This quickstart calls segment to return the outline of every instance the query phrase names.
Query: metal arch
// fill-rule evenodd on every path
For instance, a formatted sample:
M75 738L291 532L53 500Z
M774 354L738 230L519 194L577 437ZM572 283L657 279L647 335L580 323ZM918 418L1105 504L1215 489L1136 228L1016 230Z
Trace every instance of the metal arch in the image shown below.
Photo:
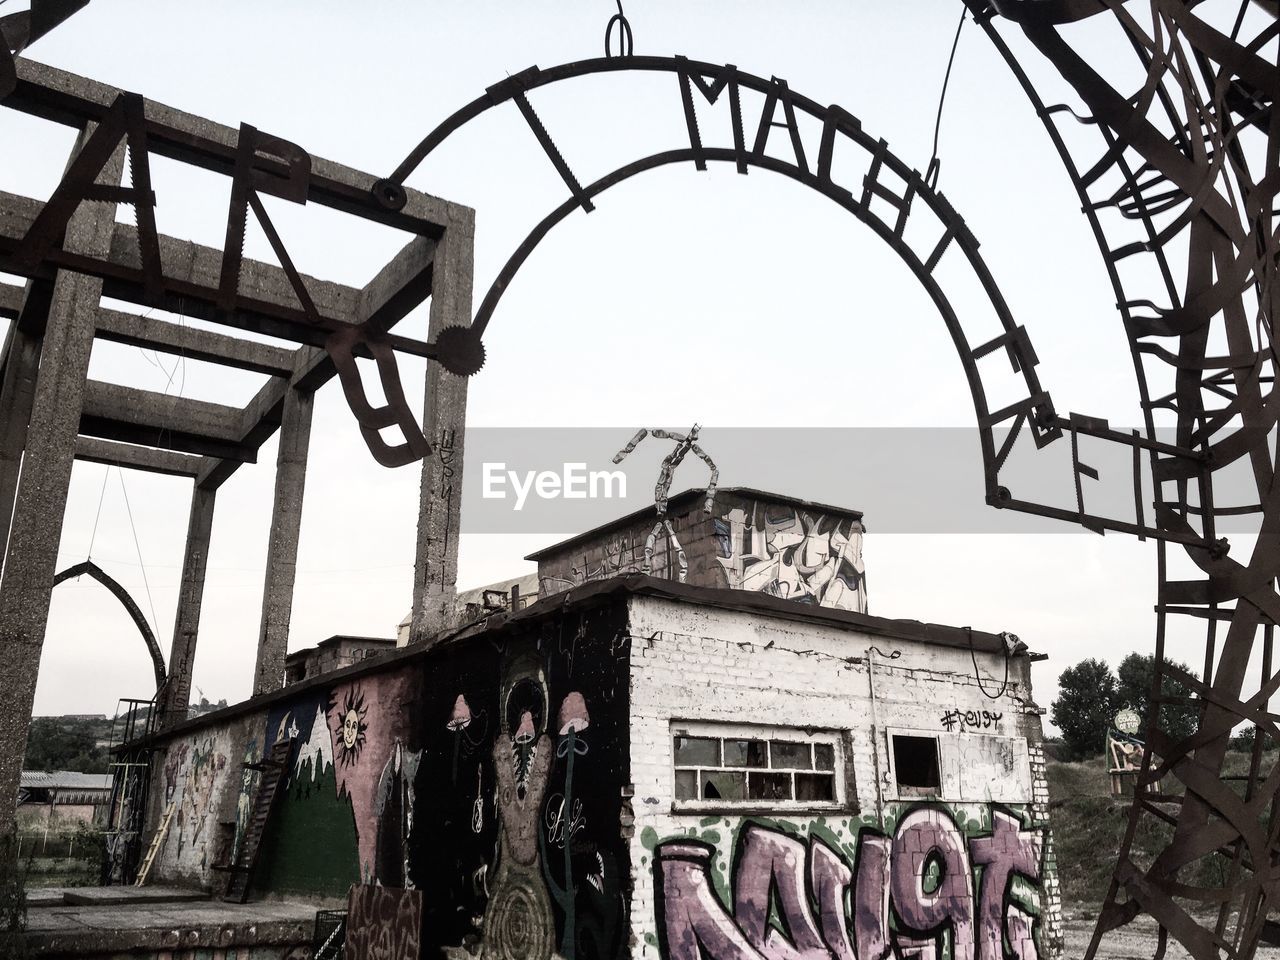
M167 681L167 671L163 656L154 634L140 609L127 590L117 581L91 560L86 560L56 574L53 583L54 587L67 580L87 575L107 588L117 599L129 614L139 631L147 647L152 663L156 682L157 694L163 689Z
M1280 852L1280 764L1264 762L1264 747L1280 739L1269 701L1280 686L1272 661L1275 623L1280 622L1280 542L1280 486L1268 442L1280 409L1273 327L1280 304L1275 157L1280 147L1275 101L1280 88L1280 69L1256 54L1280 29L1273 20L1251 37L1240 38L1246 4L1227 35L1184 0L1149 0L1150 27L1141 21L1142 5L1099 0L965 0L1035 106L1079 195L1113 284L1137 373L1148 437L1155 437L1155 410L1174 412L1179 443L1199 449L1204 469L1194 479L1151 458L1160 486L1156 515L1162 528L1189 530L1196 521L1212 540L1217 516L1252 515L1261 533L1247 563L1190 548L1200 579L1171 579L1164 543L1160 545L1156 638L1157 670L1150 702L1175 703L1162 689L1167 678L1192 690L1201 709L1199 729L1179 742L1164 731L1159 710L1149 719L1143 761L1113 879L1086 956L1093 958L1107 933L1146 912L1159 923L1158 957L1172 936L1195 958L1252 957L1278 893L1274 865ZM1119 91L1090 68L1081 36L1060 34L1057 25L1108 13L1137 56L1129 87ZM1080 100L1080 107L1045 104L995 25L996 15L1015 24ZM1191 616L1206 622L1204 676L1200 680L1163 665L1166 623L1170 616ZM1257 731L1243 797L1228 788L1222 764L1232 727L1250 721ZM1248 457L1256 492L1247 505L1225 508L1215 502L1213 480L1227 465ZM1136 862L1132 840L1143 821L1174 827L1165 849L1149 865ZM1179 877L1200 858L1222 855L1229 866L1218 884ZM1091 149L1075 138L1070 149L1057 126L1059 117L1087 124L1102 138ZM1166 774L1180 780L1187 790L1173 811L1156 787ZM1120 268L1129 257L1148 260L1157 279L1144 285ZM1205 926L1186 905L1218 904L1216 922ZM1245 676L1261 633L1262 672L1256 685ZM1208 355L1210 336L1219 330L1228 344L1226 356ZM1251 128L1265 143L1247 156L1240 135ZM1172 392L1152 397L1152 381L1163 374ZM1219 650L1218 623L1228 627ZM1276 5L1259 4L1273 19Z
M977 363L984 345L972 346L948 297L919 256L892 229L856 201L841 195L840 189L781 160L768 156L751 156L748 165L780 174L822 193L867 226L896 253L928 293L943 320L957 350L970 390L980 428L983 457L989 480L988 495L999 497L996 481L998 454L989 405ZM471 329L483 335L508 285L551 229L580 207L578 198L570 198L539 222L502 267L478 309ZM583 195L590 199L633 176L668 165L694 161L695 151L688 148L662 152L630 163L583 188ZM1021 333L989 272L978 256L976 241L957 237L956 244L963 250L990 299L1005 332L1011 339ZM1023 375L1030 398L1040 398L1043 421L1057 428L1051 400L1041 387L1033 363L1015 363L1015 370ZM733 149L705 147L699 152L708 161L734 163L739 159ZM910 171L919 196L927 189L916 171Z

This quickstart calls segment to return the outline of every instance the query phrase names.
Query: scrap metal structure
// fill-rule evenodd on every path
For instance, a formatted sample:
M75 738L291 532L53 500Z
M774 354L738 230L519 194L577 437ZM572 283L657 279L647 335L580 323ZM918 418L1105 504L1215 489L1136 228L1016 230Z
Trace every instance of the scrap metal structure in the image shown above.
M48 202L0 195L0 270L29 278L25 288L0 287L0 312L13 319L3 361L0 505L13 512L0 591L0 677L16 699L0 734L0 790L13 792L34 688L71 462L75 456L195 478L190 535L164 702L169 714L185 708L215 489L278 427L282 435L255 692L278 685L284 657L312 393L336 373L375 458L388 465L424 460L413 636L420 641L444 620L453 585L466 381L483 363L482 336L508 284L551 229L617 183L665 165L714 163L786 176L834 201L878 235L912 271L935 304L956 347L975 405L990 505L1158 541L1157 659L1163 664L1168 626L1177 618L1204 626L1203 679L1163 666L1151 702L1170 704L1165 679L1191 690L1201 711L1199 730L1179 743L1150 721L1125 841L1089 953L1113 930L1145 912L1159 923L1158 958L1172 936L1197 958L1253 956L1280 877L1280 769L1264 751L1280 739L1270 700L1280 684L1272 665L1274 625L1280 620L1280 494L1270 442L1280 414L1271 326L1278 302L1275 208L1280 179L1276 3L1272 0L964 0L1031 100L1076 188L1113 284L1133 359L1145 422L1141 431L1120 431L1098 417L1059 414L1039 379L1028 333L1014 318L963 219L938 190L936 160L922 177L849 113L728 65L636 55L620 9L618 53L549 69L530 68L502 80L433 130L385 180L343 168L247 126L229 129L22 59L5 59L79 3L36 2L28 30L0 51L2 104L83 130L65 178ZM470 212L404 186L437 146L477 115L513 104L570 193L513 252L470 322ZM583 185L529 101L539 87L622 70L671 75L689 141L636 160ZM402 252L361 291L299 275L258 195L330 207L413 235ZM85 380L89 347L95 337L167 350L270 374L269 383L243 411ZM147 159L151 152L232 178L226 245L218 251L156 235ZM1038 452L1068 444L1075 507L1011 489L1006 467L1024 433ZM1090 511L1086 483L1103 479L1080 456L1092 444L1121 449L1132 466L1132 515ZM104 308L103 295L297 342L293 352ZM395 350L429 358L425 424L419 429L397 384ZM1242 721L1257 727L1247 786L1237 794L1223 772L1229 735ZM1128 84L1101 76L1092 51L1118 36L1135 54ZM253 211L282 265L247 262L241 252L247 211ZM390 327L430 295L430 343L392 335ZM1131 841L1147 820L1168 830L1166 849L1150 862L1139 862ZM1237 559L1218 529L1223 517L1255 524L1252 555ZM374 409L360 381L355 357L374 358L389 403ZM1251 494L1241 502L1219 495L1231 468L1248 467ZM1032 75L1049 70L1061 81L1068 101L1047 103ZM726 144L716 146L707 113L727 102ZM950 287L957 269L977 283L980 303ZM135 205L137 228L114 223L115 204ZM1179 574L1169 548L1182 547L1198 574ZM822 130L816 155L798 117ZM404 443L386 444L378 431L394 425ZM1204 860L1220 865L1218 882L1205 881ZM754 129L743 122L752 103L760 104ZM132 177L119 186L127 144ZM851 158L861 177L841 184Z

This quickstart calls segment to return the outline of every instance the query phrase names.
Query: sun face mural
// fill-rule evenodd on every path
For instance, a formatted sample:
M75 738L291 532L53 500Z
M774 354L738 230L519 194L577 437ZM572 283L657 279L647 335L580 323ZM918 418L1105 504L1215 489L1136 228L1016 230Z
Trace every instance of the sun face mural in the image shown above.
M366 721L367 709L363 692L356 686L352 686L348 691L336 715L334 750L338 763L345 765L353 765L357 763L366 738L367 725Z

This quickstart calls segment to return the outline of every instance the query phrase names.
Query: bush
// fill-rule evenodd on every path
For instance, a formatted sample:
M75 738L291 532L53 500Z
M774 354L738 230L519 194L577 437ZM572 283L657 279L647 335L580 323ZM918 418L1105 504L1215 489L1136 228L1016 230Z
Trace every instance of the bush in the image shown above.
M27 865L23 864L18 856L17 845L12 835L0 837L0 957L22 960L30 955L27 949L24 934L26 927L26 879Z

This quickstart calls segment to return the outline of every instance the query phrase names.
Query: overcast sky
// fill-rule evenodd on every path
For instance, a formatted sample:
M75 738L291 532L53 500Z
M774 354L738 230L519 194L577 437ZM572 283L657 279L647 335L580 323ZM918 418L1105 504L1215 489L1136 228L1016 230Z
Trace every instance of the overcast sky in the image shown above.
M866 227L819 195L768 173L679 167L652 172L605 193L593 214L575 213L542 244L506 295L486 337L488 364L470 383L470 427L616 427L620 446L639 426L704 424L706 446L714 455L716 427L960 427L974 424L972 401L946 328L910 273ZM385 175L434 124L512 72L600 55L612 3L578 0L358 5L292 0L191 5L98 0L29 51L29 56L228 124L247 122L325 157ZM1137 389L1114 298L1078 202L1037 118L982 31L969 22L962 33L941 130L941 188L971 227L1014 315L1029 330L1057 406L1137 426ZM1035 669L1037 700L1048 707L1061 669L1088 655L1116 663L1128 651L1154 648L1155 547L1116 535L1018 533L1017 521L991 510L990 534L877 533L874 485L842 456L843 504L865 511L869 528L865 551L872 613L1014 632L1051 659ZM844 105L912 167L929 163L935 109L961 4L939 0L787 4L633 0L627 7L638 54L683 54L781 78L818 102ZM392 637L410 602L418 468L381 469L367 453L335 382L317 397L290 649L342 632ZM190 482L77 463L62 538L60 566L91 557L132 590L169 648L190 493ZM512 105L460 131L410 179L411 186L476 208L476 302L529 227L564 199L565 189ZM211 699L246 697L253 672L275 457L274 439L219 492L194 684ZM151 696L149 661L125 614L101 588L85 580L55 590L35 712L114 712L117 697ZM639 156L682 144L683 118L672 78L612 76L533 94L535 106L583 183ZM305 273L362 285L404 240L330 212L268 202L291 253ZM108 344L95 346L91 376L201 399L243 404L261 379ZM0 109L0 189L46 198L56 183L73 136L70 130ZM154 160L160 231L221 247L226 221L227 181ZM533 569L521 557L560 536L464 535L459 585L471 587ZM980 488L980 479L945 463L931 480L932 510ZM792 493L805 496L829 467L821 447L795 460ZM403 362L409 396L421 398L422 366ZM757 484L748 462L722 483ZM400 330L424 336L426 316L417 313ZM655 468L663 452L656 446L634 455ZM1198 664L1194 637L1173 652ZM249 254L266 257L260 234L250 231Z

